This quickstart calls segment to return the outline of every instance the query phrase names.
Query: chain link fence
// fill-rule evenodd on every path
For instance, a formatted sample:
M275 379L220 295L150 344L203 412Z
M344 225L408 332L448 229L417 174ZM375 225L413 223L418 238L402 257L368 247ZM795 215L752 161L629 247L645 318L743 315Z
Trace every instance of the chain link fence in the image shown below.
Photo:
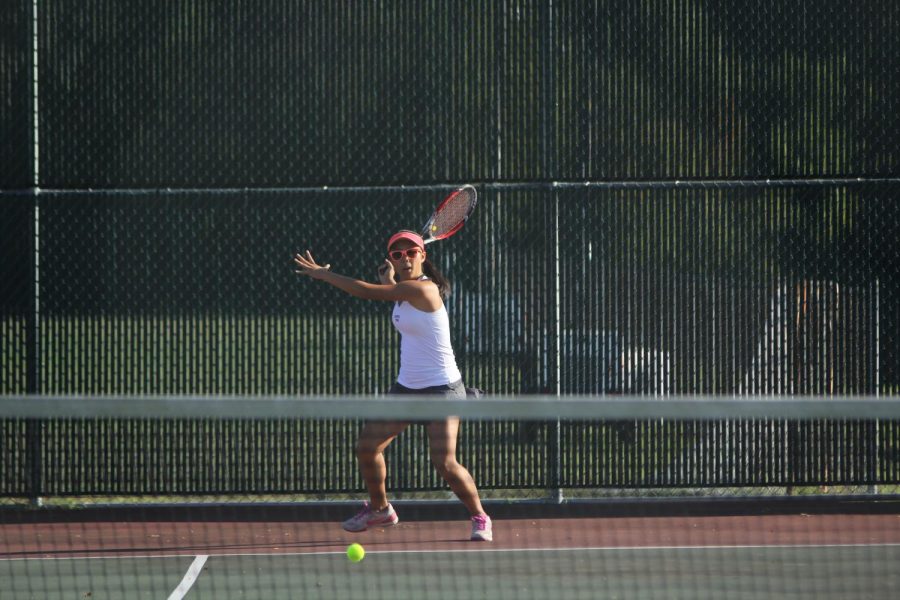
M900 45L900 9L896 3L788 2L640 2L356 3L270 2L264 6L91 0L79 3L14 1L0 16L0 87L3 91L0 158L0 393L233 394L383 393L398 370L398 339L388 320L389 307L356 300L292 274L291 254L308 248L340 273L372 280L391 230L420 227L437 200L457 183L474 182L481 198L475 217L457 237L430 247L433 259L455 284L449 306L454 346L467 383L497 393L895 394L900 388Z
M551 393L872 394L892 387L898 365L896 247L882 218L895 210L899 184L810 185L802 182L792 186L676 185L648 189L575 188L505 192L484 185L476 215L458 237L430 246L430 256L455 285L448 305L456 354L469 383L496 393ZM56 192L39 195L40 233L35 253L27 241L34 217L30 197L16 196L10 251L16 310L5 319L5 392L25 392L30 378L42 393L214 393L241 394L382 393L389 387L398 367L398 337L389 321L390 306L364 301L293 274L292 254L307 249L341 273L373 282L390 231L422 225L443 190L362 190L106 193Z
M277 0L263 6L90 0L76 4L54 0L37 3L34 23L31 1L13 0L3 17L2 80L8 109L0 117L5 137L2 180L5 186L30 187L36 167L41 188L295 187L329 185L401 185L455 182L697 178L896 177L898 166L898 7L891 1L858 6L833 0L815 2L670 0L659 2L622 1L446 3L360 2L336 4ZM29 165L31 133L36 126L40 151L36 165Z

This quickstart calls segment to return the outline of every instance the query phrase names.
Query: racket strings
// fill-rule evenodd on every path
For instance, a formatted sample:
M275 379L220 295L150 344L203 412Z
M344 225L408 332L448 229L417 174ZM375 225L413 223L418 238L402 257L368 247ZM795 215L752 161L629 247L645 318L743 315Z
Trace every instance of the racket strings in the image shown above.
M462 191L448 201L435 216L432 226L432 234L437 237L451 231L467 218L474 198L472 194L467 191Z

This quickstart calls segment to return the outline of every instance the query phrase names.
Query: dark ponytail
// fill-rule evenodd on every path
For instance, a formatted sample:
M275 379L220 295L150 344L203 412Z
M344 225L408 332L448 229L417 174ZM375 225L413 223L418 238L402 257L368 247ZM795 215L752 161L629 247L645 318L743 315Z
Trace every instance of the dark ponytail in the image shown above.
M446 301L451 293L451 284L448 278L441 273L439 269L426 258L423 263L423 273L438 286L441 298Z

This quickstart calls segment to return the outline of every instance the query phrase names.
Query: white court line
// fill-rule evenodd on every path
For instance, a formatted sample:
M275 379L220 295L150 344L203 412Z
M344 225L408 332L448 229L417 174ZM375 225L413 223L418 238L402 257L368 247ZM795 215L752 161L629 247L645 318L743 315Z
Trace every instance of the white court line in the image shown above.
M626 551L658 551L752 549L787 549L882 548L900 547L900 541L879 543L804 544L758 544L659 546L609 546L587 547L531 548L503 548L441 549L393 550L366 550L366 556L384 554L445 554L498 552L511 553L564 552L601 551L605 552ZM345 555L346 551L326 551L321 552L259 553L239 553L215 554L216 557L298 556L314 556Z
M169 595L168 600L182 600L197 579L204 565L208 558L208 555L197 555L182 579L182 580L172 593Z
M537 548L510 548L504 547L486 548L480 543L472 543L478 547L470 549L428 549L406 550L366 550L367 556L379 554L445 554L498 552L513 553L602 551L606 552L625 551L656 551L750 549L780 549L887 548L900 547L900 542L879 542L877 543L848 543L826 544L803 543L793 544L755 544L656 546L616 546ZM54 556L30 557L0 558L0 562L53 560L57 561L74 560L111 560L176 558L191 555L187 554L149 554L145 555L97 555L52 557ZM210 557L243 557L316 556L345 555L346 551L303 552L214 553L202 556L204 561Z

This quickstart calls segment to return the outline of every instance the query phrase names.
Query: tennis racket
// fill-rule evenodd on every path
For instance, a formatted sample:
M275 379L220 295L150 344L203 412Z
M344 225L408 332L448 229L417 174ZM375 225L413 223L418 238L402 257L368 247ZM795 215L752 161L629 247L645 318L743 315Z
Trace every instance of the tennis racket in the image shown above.
M448 238L461 229L473 212L477 203L477 194L475 188L470 185L465 185L451 193L440 203L424 226L422 232L422 237L425 244Z

